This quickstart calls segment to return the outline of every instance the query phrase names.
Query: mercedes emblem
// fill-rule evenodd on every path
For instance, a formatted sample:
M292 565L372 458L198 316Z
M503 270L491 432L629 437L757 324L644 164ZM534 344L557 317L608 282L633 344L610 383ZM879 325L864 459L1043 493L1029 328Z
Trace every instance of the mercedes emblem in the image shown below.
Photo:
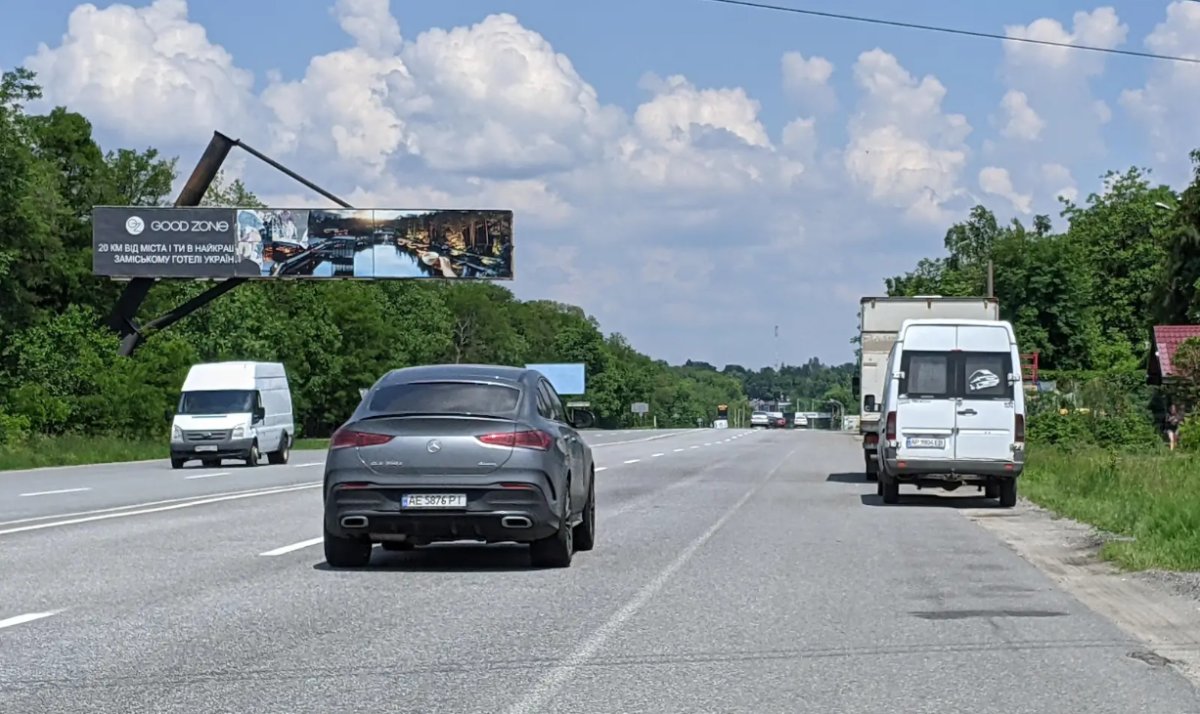
M436 453L440 451L442 447L440 442L436 439L431 439L427 444L427 448L428 452L432 453Z

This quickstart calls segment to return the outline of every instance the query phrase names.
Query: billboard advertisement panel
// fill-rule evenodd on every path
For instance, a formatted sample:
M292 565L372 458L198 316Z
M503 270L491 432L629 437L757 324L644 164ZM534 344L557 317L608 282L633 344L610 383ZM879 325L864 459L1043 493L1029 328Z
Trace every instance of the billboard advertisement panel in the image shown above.
M576 396L585 394L586 389L585 370L585 363L545 363L541 364L527 364L525 368L536 370L545 376L558 394L564 396Z
M94 207L93 212L93 273L110 278L188 278L199 279L252 278L467 279L506 280L513 279L513 213L503 210L294 209L186 207Z

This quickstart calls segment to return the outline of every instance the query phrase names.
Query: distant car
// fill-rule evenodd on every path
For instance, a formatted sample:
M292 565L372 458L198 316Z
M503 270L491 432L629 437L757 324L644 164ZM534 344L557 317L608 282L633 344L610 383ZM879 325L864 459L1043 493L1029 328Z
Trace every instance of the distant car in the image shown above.
M770 418L766 412L756 411L751 414L750 423L751 428L769 428Z
M782 412L768 412L768 428L786 428L787 424L787 421Z
M574 552L592 550L595 540L595 491L593 454L578 432L596 421L591 412L579 410L568 413L548 379L533 369L483 365L436 365L392 370L369 389L351 417L331 438L324 475L324 546L327 563L335 567L362 567L369 563L374 541L388 550L403 550L435 542L464 540L529 543L532 563L539 567L569 567Z

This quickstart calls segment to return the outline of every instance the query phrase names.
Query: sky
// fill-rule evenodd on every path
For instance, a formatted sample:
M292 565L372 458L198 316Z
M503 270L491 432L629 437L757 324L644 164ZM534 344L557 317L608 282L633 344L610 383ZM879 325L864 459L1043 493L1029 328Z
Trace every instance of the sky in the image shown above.
M1049 213L1061 227L1059 196L1083 202L1109 170L1145 167L1155 180L1183 188L1192 173L1187 153L1200 145L1200 66L863 24L691 0L571 2L556 0L308 0L281 4L240 0L169 0L80 3L64 0L3 0L0 65L34 69L46 95L36 112L61 104L88 116L104 148L153 146L179 160L184 179L215 129L244 140L362 208L505 208L515 211L515 295L577 304L655 359L748 365L852 361L859 298L885 294L885 280L943 252L945 229L981 203L1005 221ZM1112 48L1200 58L1200 1L1120 0L1105 5L1063 0L885 2L881 0L777 0L772 4ZM273 207L320 207L329 202L236 151L225 166Z

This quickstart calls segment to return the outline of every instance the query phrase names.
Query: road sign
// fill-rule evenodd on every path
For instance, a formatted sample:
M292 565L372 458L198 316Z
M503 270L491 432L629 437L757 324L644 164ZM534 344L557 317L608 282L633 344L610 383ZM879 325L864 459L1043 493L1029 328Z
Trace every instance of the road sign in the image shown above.
M638 402L631 405L631 411L636 414L644 414L649 412L649 404L642 402Z

